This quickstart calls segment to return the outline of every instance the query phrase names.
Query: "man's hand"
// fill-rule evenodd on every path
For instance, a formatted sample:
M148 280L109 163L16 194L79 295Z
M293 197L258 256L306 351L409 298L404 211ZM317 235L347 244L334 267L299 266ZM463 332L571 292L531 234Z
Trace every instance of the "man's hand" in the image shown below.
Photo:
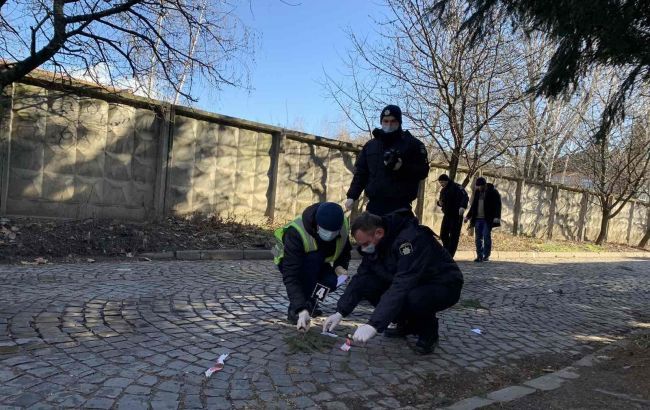
M309 329L310 325L310 321L311 319L308 310L304 309L305 310L300 311L298 317L297 325L297 330L300 332L307 332Z
M326 332L333 332L333 331L340 322L342 320L342 316L341 314L337 312L326 319L323 325L323 331Z
M341 266L337 266L335 269L335 272L337 276L347 275L348 271L346 269Z
M354 199L348 197L344 203L344 207L346 211L347 211L351 210L354 204Z
M465 208L461 207L459 209L459 216L463 216L464 212L465 212Z
M356 342L364 343L368 341L377 334L376 330L372 325L364 324L358 328L355 332L352 339Z
M500 218L494 218L493 221L494 224L500 224Z

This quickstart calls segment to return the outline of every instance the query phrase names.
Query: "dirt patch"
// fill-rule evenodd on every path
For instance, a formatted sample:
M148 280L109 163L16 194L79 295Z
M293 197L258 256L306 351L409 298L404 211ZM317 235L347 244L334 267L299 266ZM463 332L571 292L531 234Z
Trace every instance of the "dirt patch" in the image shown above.
M133 256L145 252L160 252L190 249L227 249L234 248L261 249L270 248L272 241L272 228L268 227L240 223L215 217L193 215L186 218L168 218L162 221L142 224L111 220L86 219L82 221L54 220L30 218L0 218L0 260L12 262L33 261L37 258L72 258L76 256L93 257Z
M501 230L494 230L492 233L492 247L494 251L549 252L636 252L644 250L639 248L619 244L607 243L599 246L591 242L577 242L554 240L548 240L540 238L534 238L523 236L513 236ZM474 236L469 236L465 228L461 234L458 250L471 251L475 250Z
M627 346L616 348L598 356L601 360L593 367L579 368L580 378L566 382L561 388L548 392L537 392L514 402L493 405L485 409L572 409L576 408L587 409L650 409L650 333L632 335Z
M0 261L11 262L45 263L45 261L72 262L119 257L133 257L146 252L161 252L181 250L230 249L270 249L273 243L273 227L239 223L233 220L196 214L185 217L171 217L159 222L141 223L99 219L71 220L14 217L10 218L0 218ZM493 248L497 251L527 251L550 252L573 251L638 251L639 249L613 244L607 244L600 247L587 243L577 243L545 240L519 236L515 237L496 230L493 234ZM461 236L459 250L474 250L474 238L465 234Z
M489 367L476 372L464 370L454 374L441 376L430 375L425 378L424 384L412 389L395 386L390 387L402 406L415 406L428 403L432 407L442 407L450 405L465 398L483 394L531 379L565 367L575 361L576 357L565 355L549 354L545 355L527 357L512 362L507 365Z

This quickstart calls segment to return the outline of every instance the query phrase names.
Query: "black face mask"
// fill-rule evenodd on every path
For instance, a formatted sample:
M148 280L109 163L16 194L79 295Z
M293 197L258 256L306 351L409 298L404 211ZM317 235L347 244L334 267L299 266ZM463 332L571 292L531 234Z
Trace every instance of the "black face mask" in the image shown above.
M375 137L381 140L382 142L390 144L394 142L400 137L402 132L401 127L395 131L388 133L384 132L381 128L375 128L372 133L374 137Z

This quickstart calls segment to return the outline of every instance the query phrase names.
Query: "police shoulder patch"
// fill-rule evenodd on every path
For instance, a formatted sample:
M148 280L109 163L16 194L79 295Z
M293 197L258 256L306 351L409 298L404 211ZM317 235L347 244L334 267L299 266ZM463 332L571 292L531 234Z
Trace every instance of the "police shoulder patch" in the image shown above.
M406 242L402 244L401 244L399 248L399 251L401 255L405 256L410 254L413 252L413 248L411 243L410 242Z

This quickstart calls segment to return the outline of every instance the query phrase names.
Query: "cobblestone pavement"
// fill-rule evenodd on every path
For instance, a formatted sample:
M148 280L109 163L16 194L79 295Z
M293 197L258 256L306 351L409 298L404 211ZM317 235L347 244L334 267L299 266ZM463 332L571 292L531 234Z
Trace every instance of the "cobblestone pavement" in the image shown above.
M326 352L291 353L285 339L296 332L282 321L286 315L286 299L280 276L269 261L146 262L0 267L0 408L24 407L35 408L81 407L86 408L274 408L353 408L368 402L372 408L397 408L401 404L391 385L415 387L428 375L457 371L462 368L477 370L531 355L553 353L580 353L590 340L611 340L632 327L637 313L649 313L650 263L640 260L587 262L556 261L531 263L501 262L480 265L460 263L467 279L462 299L477 299L490 310L456 307L441 314L441 344L435 354L424 358L414 355L404 341L376 337L365 346L355 346L347 353L339 350L340 338ZM368 317L368 307L361 307L338 331L341 336ZM206 380L203 372L223 353L231 352L224 369ZM339 292L330 296L324 312L330 314ZM475 327L484 330L481 335L469 331Z

